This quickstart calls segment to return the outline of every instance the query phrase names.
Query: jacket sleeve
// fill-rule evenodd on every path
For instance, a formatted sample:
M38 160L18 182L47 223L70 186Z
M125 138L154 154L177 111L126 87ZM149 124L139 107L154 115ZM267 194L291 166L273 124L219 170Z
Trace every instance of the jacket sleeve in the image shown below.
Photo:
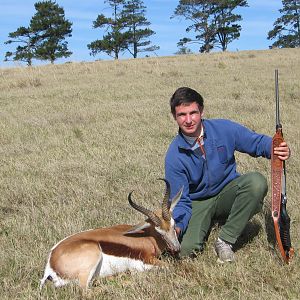
M254 157L264 157L270 159L271 157L271 150L272 138L263 134L259 134L239 124L235 123L235 129L236 139L235 137L236 144L235 146L236 150L241 152L246 153Z
M188 179L185 173L184 169L176 159L169 160L166 156L165 165L165 178L169 181L171 189L171 193L170 198L172 199L183 186L183 192L181 198L175 207L173 211L173 217L175 221L177 227L181 228L181 235L186 231L192 212L192 204L191 200L189 196L189 184Z

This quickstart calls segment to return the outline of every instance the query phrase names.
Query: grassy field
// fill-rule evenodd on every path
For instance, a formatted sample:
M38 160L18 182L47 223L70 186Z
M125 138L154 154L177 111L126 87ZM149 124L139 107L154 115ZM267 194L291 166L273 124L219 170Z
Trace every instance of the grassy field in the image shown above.
M92 63L74 63L27 68L0 69L0 299L247 299L300 299L299 227L300 215L299 203L300 105L300 49L280 49L263 51L248 51L114 61L100 61ZM288 209L291 219L291 236L296 255L291 265L283 265L274 247L269 218L270 191L266 198L265 213L255 216L249 223L236 248L237 263L222 265L217 264L212 248L219 229L213 229L204 253L195 260L170 261L168 268L140 274L121 274L115 277L97 280L86 296L74 285L56 290L49 284L39 293L38 288L49 250L57 241L77 231L120 223L134 224L144 217L130 208L127 202L127 194L134 189L136 201L150 208L157 207L162 198L164 186L157 178L164 176L164 156L170 142L177 132L177 127L169 111L169 98L179 86L189 86L199 91L205 99L205 118L228 118L241 123L261 133L273 135L275 130L274 69L279 68L279 88L281 103L281 119L286 140L292 149L292 156L287 163L287 179ZM256 159L238 153L239 172L243 173L252 170L260 171L270 180L270 161L263 159Z

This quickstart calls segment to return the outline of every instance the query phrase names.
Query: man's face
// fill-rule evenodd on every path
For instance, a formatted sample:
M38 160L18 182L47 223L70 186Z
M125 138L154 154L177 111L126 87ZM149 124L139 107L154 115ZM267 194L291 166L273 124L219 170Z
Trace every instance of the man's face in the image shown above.
M201 131L201 120L203 113L203 109L200 110L199 105L195 102L191 102L193 103L184 103L180 105L175 107L175 113L174 118L176 121L183 134L193 137L197 137L200 135Z

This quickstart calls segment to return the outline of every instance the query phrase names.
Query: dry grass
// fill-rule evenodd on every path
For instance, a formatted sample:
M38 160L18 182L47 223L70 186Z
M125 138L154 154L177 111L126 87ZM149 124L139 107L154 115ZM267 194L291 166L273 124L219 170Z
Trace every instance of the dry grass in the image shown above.
M87 295L82 295L77 287L68 287L56 290L49 284L39 295L38 287L49 249L60 239L76 231L119 223L136 223L141 217L129 207L126 200L128 192L134 189L136 200L150 208L156 207L162 196L163 184L155 179L164 175L163 161L166 150L177 129L169 111L168 99L178 86L189 86L198 90L205 97L205 116L209 118L228 118L244 124L258 132L274 135L274 69L279 68L280 92L282 110L281 117L286 139L291 146L293 155L287 164L288 180L287 188L289 212L292 220L291 235L296 254L299 250L299 181L300 49L282 49L278 50L210 54L87 63L77 63L29 68L0 69L0 173L0 299L11 299L221 299L300 299L300 271L298 254L289 266L282 265L273 247L268 230L269 219L260 214L250 222L238 244L236 264L219 266L212 252L212 244L218 229L213 231L203 254L194 260L170 261L169 268L140 274L124 274L111 278L97 280ZM262 159L254 159L238 153L239 171L259 170L269 178L269 161ZM271 201L269 192L265 203Z

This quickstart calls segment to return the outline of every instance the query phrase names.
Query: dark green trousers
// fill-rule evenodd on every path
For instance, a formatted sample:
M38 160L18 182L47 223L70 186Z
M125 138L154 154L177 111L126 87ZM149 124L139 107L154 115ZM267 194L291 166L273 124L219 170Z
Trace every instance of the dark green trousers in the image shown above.
M218 194L211 198L203 200L192 201L192 215L187 229L182 238L181 247L181 256L189 256L202 249L206 237L210 230L213 220L221 220L225 222L219 233L220 238L232 244L234 244L246 226L247 222L257 213L262 210L263 200L267 193L268 188L266 178L258 172L253 172L240 176L225 186Z

